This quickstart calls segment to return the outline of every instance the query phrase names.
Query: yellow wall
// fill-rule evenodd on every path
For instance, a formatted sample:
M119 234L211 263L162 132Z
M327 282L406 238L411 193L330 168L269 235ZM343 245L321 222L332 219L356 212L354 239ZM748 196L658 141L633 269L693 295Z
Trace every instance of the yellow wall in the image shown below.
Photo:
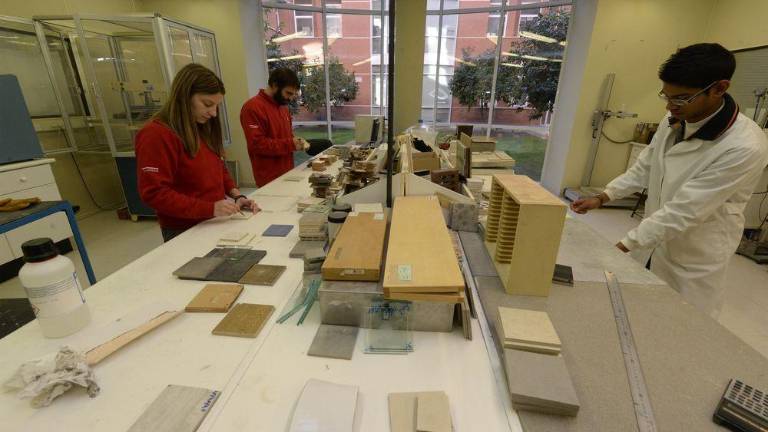
M732 50L768 45L768 3L764 0L717 0L712 10L706 28L706 41L719 43Z
M137 11L133 0L36 0L34 1L3 1L0 5L0 15L4 15L30 18L34 15L43 15L85 13L111 14L132 13ZM122 193L118 175L111 155L89 155L87 156L77 156L79 165L96 200L102 206L112 206L122 200ZM92 214L100 210L90 197L85 184L81 178L70 154L55 155L56 162L52 166L55 179L62 196L74 205L81 205L81 210L77 217L81 218ZM55 135L47 134L54 140ZM44 145L52 143L45 142Z
M227 91L225 97L232 139L232 143L227 150L227 160L238 160L240 169L240 181L242 185L251 186L255 185L245 140L239 119L240 108L249 97L247 81L245 52L240 24L240 0L189 0L185 1L175 0L137 0L137 9L142 12L155 12L209 29L215 33L222 77Z
M606 75L611 72L616 74L609 109L614 110L623 109L640 114L636 119L611 119L606 122L604 132L613 139L619 141L631 139L635 124L639 122L658 122L665 113L664 105L656 95L661 86L657 76L658 66L679 47L701 41L706 23L714 0L645 0L640 2L635 0L599 0L584 77L579 98L579 108L576 114L563 186L576 186L580 184L590 145L592 112L596 109ZM602 138L600 145L592 178L592 185L602 186L625 170L629 151L629 144L614 144Z
M422 82L422 75L424 52L424 40L426 20L426 0L397 0L395 12L397 17L396 21L395 60L394 130L396 134L402 132L406 128L417 124L421 114Z

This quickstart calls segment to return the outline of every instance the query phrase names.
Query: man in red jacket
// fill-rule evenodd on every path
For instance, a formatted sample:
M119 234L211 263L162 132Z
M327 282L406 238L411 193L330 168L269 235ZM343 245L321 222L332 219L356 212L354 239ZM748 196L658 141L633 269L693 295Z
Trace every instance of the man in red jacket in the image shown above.
M293 136L291 117L287 105L298 96L300 86L298 78L292 70L285 68L278 68L271 72L268 81L268 88L260 90L258 94L246 102L241 109L240 120L246 139L248 151L256 184L261 187L293 168L293 152L307 150L308 144L304 139Z

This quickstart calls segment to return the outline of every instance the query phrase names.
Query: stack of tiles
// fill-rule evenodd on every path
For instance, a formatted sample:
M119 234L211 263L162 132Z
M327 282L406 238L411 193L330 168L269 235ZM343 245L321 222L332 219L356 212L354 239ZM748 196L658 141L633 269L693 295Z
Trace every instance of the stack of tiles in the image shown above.
M308 197L302 199L297 202L297 213L301 213L309 207L321 204L326 200L322 198L312 197Z
M305 273L319 273L324 262L326 257L325 251L321 248L317 248L315 249L311 249L306 251L303 258L304 260L304 269Z
M301 240L316 241L324 241L327 237L327 231L326 227L327 223L327 216L323 213L319 213L305 212L300 219L299 224L299 236Z
M522 309L499 307L499 322L497 327L499 332L499 339L503 342L504 348L509 348L546 354L557 355L561 350L561 341L546 312Z
M562 356L545 355L512 349L504 349L504 358L510 396L514 407L519 410L535 411L540 413L571 416L577 415L580 405L579 400Z
M332 183L332 176L325 174L313 173L308 180L312 187L314 192L314 196L320 198L325 198L328 193Z
M482 191L484 183L483 179L477 178L468 178L466 183L467 187L470 191L474 198L476 202L480 202L482 199Z

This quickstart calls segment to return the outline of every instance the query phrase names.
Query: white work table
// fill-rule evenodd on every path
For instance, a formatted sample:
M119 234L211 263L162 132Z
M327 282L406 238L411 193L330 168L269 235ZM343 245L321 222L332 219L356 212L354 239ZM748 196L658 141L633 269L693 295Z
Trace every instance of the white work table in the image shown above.
M311 191L307 179L312 170L301 165L283 177L302 175L304 180L295 182L278 179L252 194L264 211L247 220L210 220L195 227L102 280L85 292L93 318L91 325L79 333L63 339L45 339L34 321L0 341L0 369L6 378L23 362L57 351L65 343L84 349L89 334L117 319L159 301L181 310L207 282L179 280L171 273L193 257L206 255L225 231L244 231L260 234L271 224L293 224L294 228L287 237L259 237L251 243L254 248L268 251L261 263L288 266L287 270L273 287L247 285L238 301L274 305L276 310L256 339L211 335L211 331L224 315L220 313L185 313L109 357L94 368L102 392L91 400L81 388L71 390L44 409L35 409L12 393L0 393L0 417L3 430L45 431L52 430L122 431L128 429L166 385L173 384L221 390L221 395L199 430L208 431L286 431L294 407L306 380L313 378L360 386L355 431L389 431L387 393L443 389L448 395L456 431L520 431L516 415L502 399L478 320L472 320L474 339L468 342L458 328L452 333L414 332L414 352L406 355L372 355L361 352L366 332L361 329L351 361L306 356L307 351L320 322L319 307L316 303L302 326L297 326L298 313L282 325L275 322L302 280L303 260L287 257L298 238L298 214L294 204Z

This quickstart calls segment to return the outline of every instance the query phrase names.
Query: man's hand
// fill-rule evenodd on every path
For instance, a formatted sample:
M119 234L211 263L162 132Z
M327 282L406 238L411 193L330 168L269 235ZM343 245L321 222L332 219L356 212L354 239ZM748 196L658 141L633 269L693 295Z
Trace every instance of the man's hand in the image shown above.
M293 138L294 146L296 151L306 151L310 146L308 142L304 139L300 137L295 137Z
M585 214L589 211L598 208L602 205L602 200L598 197L591 197L579 199L571 203L570 208L575 212L579 214Z
M620 250L625 253L629 252L629 250L622 244L624 243L618 242L616 245L616 247Z
M250 211L255 214L262 210L260 208L256 202L250 199L243 197L239 197L236 202L238 209L244 209Z
M214 207L214 216L217 217L225 216L229 216L239 211L239 207L232 200L224 199L219 201L215 202Z

